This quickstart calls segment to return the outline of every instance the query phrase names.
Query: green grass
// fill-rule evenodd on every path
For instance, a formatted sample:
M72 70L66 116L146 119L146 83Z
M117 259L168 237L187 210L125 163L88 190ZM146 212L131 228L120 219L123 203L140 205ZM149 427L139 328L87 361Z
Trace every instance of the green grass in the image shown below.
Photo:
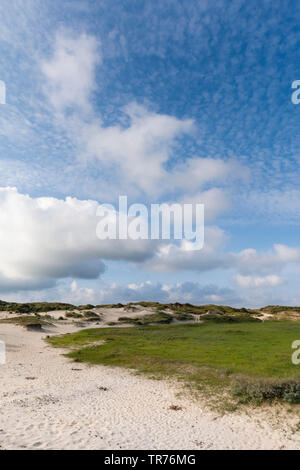
M100 317L97 313L96 313L92 311L85 311L84 310L83 315L85 318L94 319L98 319L99 321Z
M142 316L130 317L125 316L118 318L119 322L127 323L131 324L140 325L145 325L143 326L149 325L154 323L159 324L166 324L171 323L173 319L172 315L168 314L167 313L158 311L157 313L151 314L147 314Z
M77 318L75 319L83 318L83 315L79 313L72 311L68 312L66 314L67 319L68 318Z
M270 383L295 379L300 375L300 369L291 363L291 344L296 339L300 339L300 324L288 322L215 323L208 322L200 324L163 325L131 328L98 329L86 330L73 334L50 338L49 341L53 346L66 348L79 347L76 351L72 351L66 355L79 362L131 368L139 372L168 377L175 377L188 383L201 390L204 386L209 385L221 390L232 385L236 378L241 376L250 381L259 384L267 379ZM106 341L102 346L86 347L89 343L102 340ZM239 395L243 394L243 387L239 387ZM244 393L249 395L249 386Z
M5 319L0 320L0 323L10 323L21 326L26 327L30 326L31 325L46 325L52 323L47 320L52 320L49 315L47 318L43 319L36 315L34 316L24 316L12 317Z

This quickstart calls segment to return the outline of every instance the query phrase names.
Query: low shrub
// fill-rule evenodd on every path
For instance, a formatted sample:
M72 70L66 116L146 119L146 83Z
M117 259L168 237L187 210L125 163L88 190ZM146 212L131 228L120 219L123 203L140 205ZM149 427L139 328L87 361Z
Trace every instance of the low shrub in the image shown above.
M71 312L67 312L66 315L67 318L82 318L83 316L82 314L72 311Z
M262 321L248 314L238 315L233 315L235 316L227 315L207 314L201 316L201 320L208 321L212 321L218 323L233 323L254 322L260 322Z
M183 312L179 312L174 314L174 318L179 321L189 321L194 320L195 317L192 314Z
M96 305L95 309L96 308L123 308L124 306L123 304L119 303L117 304L102 304Z
M119 322L127 323L132 324L139 325L143 325L143 326L154 323L164 324L168 324L172 322L173 318L173 316L164 312L158 312L154 314L149 314L142 316L132 317L128 317L124 316L119 318Z
M0 323L10 323L21 326L26 327L35 326L40 325L41 328L44 325L49 325L52 323L36 316L19 316L17 317L12 317L5 319L0 320Z
M44 302L26 303L22 303L8 302L0 301L0 311L7 311L22 314L32 313L43 312L43 313L57 310L71 310L77 307L70 304L62 303L55 303L57 302L52 303Z
M91 309L95 308L95 306L91 304L86 304L88 305L82 305L78 307L78 310L91 310Z
M89 310L90 311L85 311L83 312L83 316L86 318L92 318L99 319L99 315L98 314L94 312Z
M271 401L279 399L292 404L300 404L300 378L295 379L283 380L254 380L252 381L244 379L237 379L234 383L232 389L233 395L240 398L240 401L244 403L251 402L261 403L265 401Z

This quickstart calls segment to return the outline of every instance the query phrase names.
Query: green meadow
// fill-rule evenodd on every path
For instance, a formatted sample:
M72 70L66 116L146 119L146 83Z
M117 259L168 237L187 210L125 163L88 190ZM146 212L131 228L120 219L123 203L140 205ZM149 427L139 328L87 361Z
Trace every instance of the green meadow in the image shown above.
M67 356L78 362L124 367L159 378L176 378L190 385L197 390L204 390L208 387L214 387L215 391L229 390L242 401L259 401L279 399L293 403L300 403L300 367L292 364L291 357L293 352L291 345L294 340L300 339L300 323L279 321L230 323L209 322L197 324L189 324L142 326L123 328L104 328L84 330L71 334L47 339L53 346L70 349ZM103 341L101 345L88 346L88 344Z

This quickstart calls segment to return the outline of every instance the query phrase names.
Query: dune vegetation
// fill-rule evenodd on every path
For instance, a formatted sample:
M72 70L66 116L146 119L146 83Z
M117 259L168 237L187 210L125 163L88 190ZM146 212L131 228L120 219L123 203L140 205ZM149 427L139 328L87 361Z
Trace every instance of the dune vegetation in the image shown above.
M9 318L0 320L0 324L3 323L9 323L28 328L41 328L52 323L52 318L48 315L41 317L38 315L30 315L26 316L13 316Z
M123 328L90 329L67 335L48 338L49 342L56 347L71 349L67 356L78 362L124 367L157 377L174 378L181 380L196 390L203 391L210 387L214 387L214 393L226 391L239 402L251 401L260 402L277 399L292 403L300 403L300 369L291 362L292 349L291 345L294 340L300 337L300 323L272 321L264 322L241 322L233 323L207 321L199 324L189 324L142 326ZM89 343L93 343L103 341L102 345L88 347Z
M0 301L0 311L6 312L0 321L0 323L11 323L31 329L41 329L45 326L61 320L72 322L79 327L86 327L93 322L106 328L88 329L73 334L47 339L54 346L70 349L68 355L76 361L124 367L156 377L177 378L196 390L203 391L213 386L214 394L218 391L224 395L225 391L238 402L256 402L271 401L279 399L291 403L300 403L300 369L292 363L292 343L300 337L300 307L268 306L259 309L237 308L212 304L199 306L178 303L138 302L140 303L101 305L94 306L90 304L78 306L64 303L14 303ZM93 346L99 341L104 344L100 346ZM55 310L63 313L54 315Z
M71 310L75 308L73 305L64 303L50 303L46 302L24 303L20 303L0 301L0 311L7 311L22 314L38 313L47 312L58 310Z

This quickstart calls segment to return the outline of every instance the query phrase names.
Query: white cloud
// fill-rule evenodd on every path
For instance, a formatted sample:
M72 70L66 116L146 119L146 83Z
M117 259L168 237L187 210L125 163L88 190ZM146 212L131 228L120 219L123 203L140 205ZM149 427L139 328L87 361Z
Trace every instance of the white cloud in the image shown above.
M166 164L176 155L175 144L180 137L193 134L195 127L194 122L190 119L181 120L172 116L151 112L143 106L132 103L123 109L128 121L127 127L116 125L104 128L101 123L95 121L82 126L83 131L80 137L84 143L83 154L86 158L95 158L99 160L103 169L110 170L119 181L122 188L129 190L132 185L142 194L157 199L168 194L173 194L180 197L184 194L193 195L193 199L200 198L197 202L207 202L211 217L219 212L221 207L228 207L227 202L220 203L221 190L217 188L203 189L208 185L219 184L223 186L237 178L244 178L247 174L247 170L234 161L226 162L220 159L194 157L175 165L170 169L166 169Z
M80 303L82 298L92 303L108 299L136 300L158 299L165 301L199 302L204 303L214 302L219 303L232 299L237 302L232 290L228 293L214 287L208 291L199 289L192 283L177 284L176 288L170 284L154 285L149 281L138 284L130 283L125 287L111 285L107 292L79 286L76 279L97 279L105 270L104 260L126 260L146 269L164 272L169 271L190 270L204 272L214 270L233 271L238 286L245 289L264 289L281 285L285 281L277 274L287 268L300 263L300 249L277 244L270 251L259 253L252 248L235 253L225 251L226 234L219 227L207 226L205 235L206 241L202 251L188 251L183 240L179 246L167 241L135 240L99 240L96 236L96 229L99 219L96 215L99 205L96 201L71 198L60 200L56 198L35 198L21 194L15 188L0 188L0 248L1 254L0 277L0 291L5 292L54 288L58 280L72 279L69 295Z
M90 96L95 87L95 80L94 78L96 65L101 61L97 40L92 36L85 34L75 37L68 32L64 31L60 31L56 36L53 56L50 60L42 62L41 67L43 73L46 79L44 90L47 95L50 102L57 112L63 112L70 107L75 107L81 111L90 111Z
M256 273L269 274L274 272L274 270L281 272L280 271L289 264L300 263L300 248L295 246L295 248L280 244L274 244L273 249L266 252L259 252L254 249L246 249L236 254L233 254L233 259L234 265L238 267L243 274Z
M79 287L77 281L74 280L70 285L70 293L71 303L76 304L78 304L97 303L94 289L86 287Z
M184 240L178 245L170 243L159 246L153 258L151 258L145 263L147 267L156 271L167 272L181 270L190 270L202 272L208 271L213 269L222 268L226 269L230 267L230 260L223 252L222 248L223 248L227 237L224 231L218 227L214 226L205 226L205 238L203 250L193 251L188 251L187 242Z
M219 188L212 188L201 192L197 192L195 195L191 196L187 194L183 196L180 202L183 203L200 204L204 204L205 208L205 220L206 222L214 220L218 215L223 214L229 210L231 206L231 199L230 195L227 190Z
M149 112L145 107L132 103L123 110L129 120L129 124L126 128L116 125L109 127L103 127L96 122L84 126L82 137L85 144L85 156L97 158L106 169L112 169L120 180L122 186L136 185L142 193L153 194L158 191L159 195L168 188L169 182L169 175L164 165L172 155L173 147L176 139L182 135L191 133L194 125L192 120L181 120L171 116Z
M244 276L239 274L235 276L235 279L239 287L250 289L270 287L275 287L280 285L284 283L284 279L276 275L268 275L264 277L254 276Z
M276 282L273 276L278 274L290 266L300 264L300 247L290 247L280 244L275 244L272 250L261 252L251 248L243 250L237 253L226 251L225 246L227 236L223 230L215 226L206 226L204 248L197 251L187 251L185 240L179 246L172 243L159 246L153 257L146 261L146 265L150 268L157 271L164 272L183 270L191 270L201 272L205 272L216 269L236 271L243 276L239 279L251 279L250 285L254 278L259 284L260 280L265 279L265 285L271 285L272 280Z
M166 285L159 283L145 282L137 283L126 285L114 284L108 285L98 291L94 292L97 303L105 303L149 301L158 301L163 303L176 302L202 304L208 304L213 302L220 303L229 303L234 304L240 301L233 290L228 288L220 288L214 285L202 285L197 282L185 282ZM86 296L80 300L87 301Z
M49 287L58 279L68 277L90 279L97 278L105 269L102 259L123 259L133 261L142 261L152 254L155 247L155 242L148 241L118 240L108 240L100 241L96 236L96 228L99 220L96 216L96 211L99 204L93 200L81 201L75 198L68 198L61 200L54 198L34 198L21 194L15 188L0 188L0 248L1 254L0 277L0 290L17 289L33 289L39 286Z
M56 37L52 58L42 61L41 69L46 79L45 91L49 101L55 110L62 113L58 121L55 115L55 122L64 128L72 142L76 144L78 154L86 165L97 168L103 179L109 178L112 200L120 193L158 200L174 197L178 200L184 196L200 197L199 203L203 202L207 203L207 213L210 220L228 207L225 196L221 203L221 190L214 186L218 185L222 187L237 178L243 178L248 172L236 162L210 158L190 157L174 165L174 160L178 160L178 145L179 139L195 135L196 127L193 119L180 119L174 116L154 112L133 101L120 109L118 122L105 127L100 110L95 111L90 93L96 88L95 77L95 67L100 61L99 48L94 37L83 34L75 38L62 30ZM67 112L71 106L73 113Z
M167 186L179 188L188 192L188 193L197 191L204 185L209 182L220 182L224 183L238 179L244 178L248 175L248 171L235 161L225 161L219 158L189 158L189 159L176 165L170 175L170 179L166 182Z

